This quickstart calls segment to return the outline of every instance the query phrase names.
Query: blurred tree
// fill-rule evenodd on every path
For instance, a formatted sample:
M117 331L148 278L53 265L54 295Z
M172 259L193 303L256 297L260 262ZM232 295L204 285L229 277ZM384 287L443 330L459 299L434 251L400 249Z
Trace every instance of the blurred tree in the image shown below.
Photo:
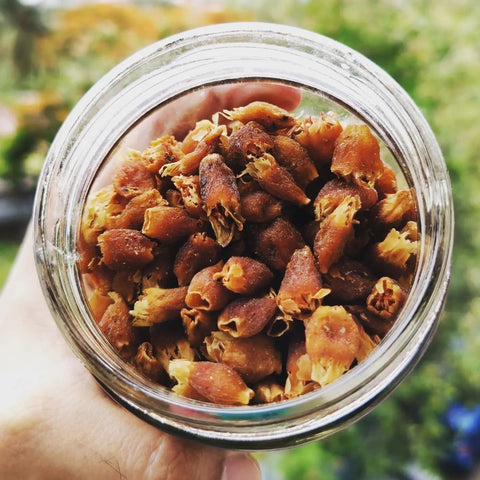
M71 107L78 99L96 80L117 63L134 51L150 43L158 38L158 32L155 23L155 15L151 11L126 4L99 3L97 4L84 4L72 9L58 10L52 20L55 26L50 33L39 40L39 61L44 73L44 80L48 79L68 102Z
M19 0L0 0L0 15L7 30L15 30L15 46L17 70L23 75L21 84L15 84L12 79L2 78L1 83L11 90L19 86L37 90L25 103L25 95L19 93L15 102L19 128L13 137L0 140L0 176L18 187L24 178L26 160L33 155L44 152L69 110L90 86L107 71L133 52L167 35L195 26L243 18L240 14L232 14L217 5L200 5L196 7L177 6L169 2L142 2L144 5L106 3L84 4L74 8L49 10L49 30L45 27L39 10L22 4ZM1 57L2 71L8 72L9 66Z
M29 75L35 70L36 64L36 42L37 38L47 33L47 28L43 21L39 9L33 6L25 5L18 0L0 0L0 11L9 23L16 31L15 40L13 48L13 59L19 79L23 79Z
M41 155L45 155L49 144L53 139L57 131L67 114L67 110L63 104L61 98L56 93L46 91L23 96L21 101L17 105L16 111L18 125L15 133L11 136L4 139L0 142L0 177L8 181L14 189L20 189L26 186L24 181L29 180L31 185L35 183L35 178L26 178L25 164L27 160L34 152ZM35 173L39 173L38 167Z

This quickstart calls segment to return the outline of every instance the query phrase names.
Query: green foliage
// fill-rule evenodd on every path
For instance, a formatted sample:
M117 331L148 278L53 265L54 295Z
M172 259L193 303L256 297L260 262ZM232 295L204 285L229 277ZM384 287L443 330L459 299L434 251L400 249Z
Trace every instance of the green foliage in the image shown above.
M18 0L0 0L0 12L4 18L15 31L15 39L13 47L12 57L15 68L18 75L17 80L22 79L28 76L35 70L37 57L36 54L36 42L37 38L48 33L41 16L40 11L34 7L26 5Z
M426 469L434 471L437 467L435 452L443 452L448 445L449 437L439 419L444 412L453 393L453 388L446 387L442 375L441 368L438 364L425 362L419 369L419 373L403 384L392 397L360 421L344 430L323 440L285 452L281 460L281 467L286 479L311 479L328 480L338 478L348 480L384 478L385 474L397 479L402 473L407 463L414 461L418 462Z
M0 165L0 175L8 181L12 182L14 185L18 185L22 180L24 176L24 171L23 164L26 157L34 148L36 144L36 139L29 133L27 129L22 128L17 130L16 135L2 142L0 149L0 157L3 161Z
M18 250L18 244L3 240L0 240L0 290L5 282L12 263Z
M19 187L26 176L25 164L29 156L37 152L45 154L45 146L51 143L65 115L65 108L57 96L47 93L33 96L35 102L31 102L24 108L18 110L19 125L13 135L0 140L0 177L10 182L15 187Z
M297 449L284 452L281 457L278 457L278 469L284 474L286 479L319 480L333 480L337 479L342 463L337 455L331 453L326 449L319 448L319 443L313 443L297 448Z
M41 11L39 7L27 6L17 0L0 0L0 102L4 102L17 111L19 128L13 138L0 139L0 177L11 182L17 187L26 173L24 168L26 160L50 143L67 113L85 92L106 72L133 52L169 34L203 24L239 19L237 14L203 7L176 6L168 2L144 2L142 7L126 3L104 2L81 4L74 8Z
M336 461L348 463L350 478L371 480L386 475L397 476L408 462L416 462L431 470L438 468L438 456L450 440L439 418L453 399L472 405L480 400L480 381L479 332L480 304L477 293L480 288L480 177L478 119L479 110L478 81L480 75L480 4L473 0L463 0L453 3L446 0L410 0L403 2L365 0L285 1L280 11L274 7L274 1L266 0L256 4L257 19L291 23L329 36L356 49L382 67L405 88L422 110L437 136L450 172L456 217L452 280L446 308L438 331L423 361L389 399L364 419L346 430L319 442L286 453L285 464L300 464L303 470L288 471L287 479L307 478L307 472L318 467L317 458L329 458L327 469Z

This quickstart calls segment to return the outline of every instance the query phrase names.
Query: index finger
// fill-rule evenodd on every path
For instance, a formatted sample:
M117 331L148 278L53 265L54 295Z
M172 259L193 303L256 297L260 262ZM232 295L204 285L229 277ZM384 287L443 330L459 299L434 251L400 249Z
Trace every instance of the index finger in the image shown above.
M203 88L185 96L179 98L159 108L153 112L132 129L122 142L122 146L141 150L147 147L151 140L165 134L169 134L182 139L198 120L209 118L215 113L224 109L229 109L245 105L253 101L259 100L272 103L287 110L294 110L300 102L301 96L300 90L291 86L267 82L255 82L251 81Z
M297 88L282 84L269 82L251 81L206 87L181 97L159 107L143 119L124 136L108 159L96 180L93 191L100 189L107 184L111 178L115 162L125 157L131 149L142 151L149 145L151 141L163 135L170 134L181 140L194 126L198 120L210 118L214 113L227 109L243 106L253 101L263 101L271 103L287 110L293 110L298 106L301 100L301 91Z

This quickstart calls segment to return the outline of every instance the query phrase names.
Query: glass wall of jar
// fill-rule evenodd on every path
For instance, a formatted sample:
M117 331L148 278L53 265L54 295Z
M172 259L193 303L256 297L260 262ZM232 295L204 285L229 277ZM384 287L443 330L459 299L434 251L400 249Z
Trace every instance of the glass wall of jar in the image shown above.
M145 48L124 61L96 83L75 107L58 133L49 151L39 184L35 206L36 252L39 273L46 297L59 327L71 347L98 381L113 398L144 420L166 431L220 446L248 449L279 448L298 444L334 433L366 414L388 395L412 369L425 350L436 328L448 288L453 230L453 212L448 174L440 150L432 132L421 113L401 87L382 70L357 52L324 36L292 27L258 23L237 23L204 27L176 35ZM350 117L365 122L380 140L406 186L415 190L420 237L416 273L408 298L392 329L366 359L331 384L297 398L270 404L226 407L183 398L151 382L122 360L102 335L93 319L85 297L78 266L78 236L85 201L101 170L106 177L106 160L123 152L125 147L143 149L146 145L137 135L159 115L199 95L208 95L212 89L260 83L267 85L278 84L298 88L303 94L298 111L310 113L327 108L336 110L346 122ZM162 133L170 133L167 124Z

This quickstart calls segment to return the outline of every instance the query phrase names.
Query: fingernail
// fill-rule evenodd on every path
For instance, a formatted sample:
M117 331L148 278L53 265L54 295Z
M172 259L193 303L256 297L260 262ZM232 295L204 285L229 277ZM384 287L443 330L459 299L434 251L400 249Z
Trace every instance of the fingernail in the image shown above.
M258 464L254 458L250 454L237 453L227 456L224 465L222 480L261 480L261 472Z

